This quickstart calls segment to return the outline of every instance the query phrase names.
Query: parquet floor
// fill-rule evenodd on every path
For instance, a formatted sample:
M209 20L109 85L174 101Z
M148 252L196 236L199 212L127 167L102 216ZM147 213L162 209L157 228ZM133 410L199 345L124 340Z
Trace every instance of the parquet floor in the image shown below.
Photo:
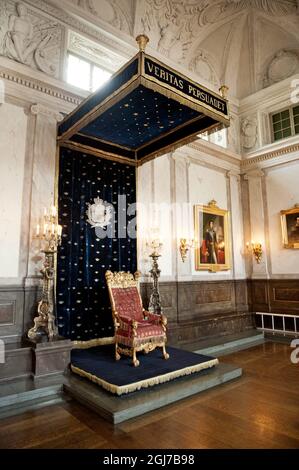
M243 368L243 377L232 382L114 427L84 407L74 402L57 405L26 413L0 421L0 448L120 448L124 449L129 448L261 448L299 448L299 364L292 364L290 360L291 348L287 344L273 343L269 342L222 358L222 362L235 363Z

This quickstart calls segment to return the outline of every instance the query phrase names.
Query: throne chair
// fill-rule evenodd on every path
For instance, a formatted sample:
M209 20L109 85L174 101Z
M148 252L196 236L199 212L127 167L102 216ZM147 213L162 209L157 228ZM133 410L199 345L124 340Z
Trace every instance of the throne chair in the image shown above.
M166 333L167 319L164 315L159 315L148 312L143 307L141 297L139 291L139 273L132 274L128 272L115 272L107 271L105 275L110 298L115 332L115 356L116 360L120 359L122 354L132 356L133 364L136 368L140 363L135 354L140 351L147 353L158 347L162 348L163 355L164 359L168 359L169 355L166 351L165 347L167 339Z

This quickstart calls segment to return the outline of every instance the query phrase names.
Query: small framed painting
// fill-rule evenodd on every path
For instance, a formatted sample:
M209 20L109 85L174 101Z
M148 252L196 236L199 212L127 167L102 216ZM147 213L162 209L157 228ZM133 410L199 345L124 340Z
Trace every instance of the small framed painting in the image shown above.
M231 268L230 263L230 251L229 228L229 211L221 209L216 205L216 201L212 200L207 206L201 205L194 205L194 212L195 238L195 270L206 270L214 272L222 270L228 270Z
M283 210L280 212L281 216L282 236L283 240L283 244L285 248L295 249L299 249L299 204L297 204L292 208L287 210Z

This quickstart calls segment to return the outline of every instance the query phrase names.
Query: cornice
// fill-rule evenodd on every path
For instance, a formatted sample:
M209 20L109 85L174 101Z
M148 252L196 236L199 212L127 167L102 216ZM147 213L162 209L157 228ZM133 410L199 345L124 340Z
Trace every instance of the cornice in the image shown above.
M11 70L6 69L2 69L0 72L0 78L4 79L19 85L23 86L32 90L41 92L52 97L57 98L77 106L82 102L82 98L77 95L71 93L54 86L45 83L41 81L27 76Z
M241 159L241 155L234 153L229 150L211 143L203 140L199 141L196 141L191 143L186 146L189 148L191 148L203 153L208 154L214 157L220 158L240 168Z
M299 142L291 145L271 151L264 153L241 162L241 172L244 173L249 169L253 167L266 166L271 166L282 163L286 161L281 161L281 157L287 155L297 152L299 152ZM298 155L291 160L299 159ZM264 163L268 163L268 165L261 165Z
M256 92L248 96L241 99L239 105L239 116L241 116L255 112L260 111L264 111L272 107L277 103L283 101L287 104L290 99L290 93L292 80L299 79L299 74L296 74L288 78L275 84L271 85Z

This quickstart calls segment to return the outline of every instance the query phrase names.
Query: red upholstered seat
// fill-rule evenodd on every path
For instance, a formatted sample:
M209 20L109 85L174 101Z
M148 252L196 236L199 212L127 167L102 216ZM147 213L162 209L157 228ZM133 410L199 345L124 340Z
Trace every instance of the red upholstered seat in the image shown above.
M161 326L159 325L154 325L148 322L144 321L145 322L138 323L137 330L136 328L137 337L140 338L144 338L152 336L164 336L164 332ZM123 330L125 329L119 328L117 334L121 336L125 336L127 337L131 335L131 329Z
M116 360L120 359L120 353L132 355L134 366L140 365L136 357L136 352L143 350L148 352L158 347L162 347L164 359L168 359L169 356L165 349L166 339L166 330L167 320L164 315L157 315L144 311L138 288L138 276L136 272L134 276L132 274L123 272L113 273L107 270L106 277L111 303L115 329L115 342Z

